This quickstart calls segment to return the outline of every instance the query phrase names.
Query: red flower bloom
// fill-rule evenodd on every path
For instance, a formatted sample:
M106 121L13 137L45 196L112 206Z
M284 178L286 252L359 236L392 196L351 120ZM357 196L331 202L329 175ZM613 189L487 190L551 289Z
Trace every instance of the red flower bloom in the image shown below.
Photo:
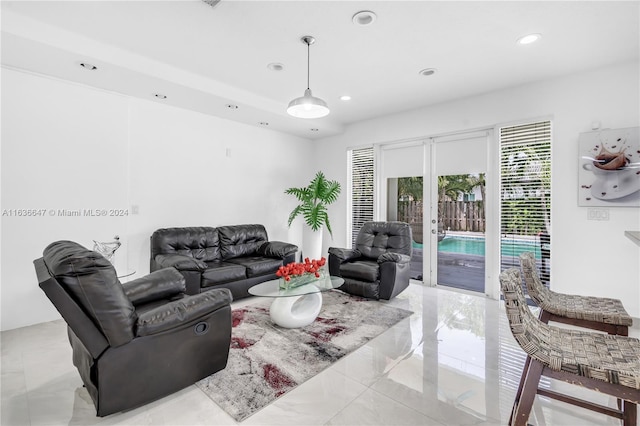
M294 262L287 265L282 266L276 271L276 276L284 278L287 281L289 281L291 276L298 276L303 275L307 273L313 273L316 277L320 277L319 269L326 264L326 260L323 256L320 260L310 260L308 257L304 259L304 263L298 263Z

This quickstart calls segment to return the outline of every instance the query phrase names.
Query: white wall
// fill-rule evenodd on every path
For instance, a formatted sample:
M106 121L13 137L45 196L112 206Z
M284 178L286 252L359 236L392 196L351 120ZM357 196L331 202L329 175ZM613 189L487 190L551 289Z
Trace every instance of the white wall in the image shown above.
M581 132L591 131L591 123L595 120L600 121L603 129L640 126L639 64L635 62L587 72L577 75L514 88L358 123L349 126L344 134L318 141L315 148L325 173L347 185L345 151L349 147L421 137L540 118L551 117L553 122L552 207L553 232L552 288L560 292L621 298L629 313L640 318L640 248L624 237L624 230L640 230L640 208L610 208L610 222L587 221L587 209L577 205L578 183L578 137ZM346 197L341 197L330 211L334 233L334 242L325 241L325 247L329 245L345 247L347 239L346 220Z
M49 243L61 239L73 240L91 248L94 240L109 241L117 234L124 245L115 253L118 271L136 270L136 278L149 271L149 237L156 228L175 226L212 226L262 222L267 229L270 239L288 241L301 246L301 222L287 229L287 217L296 202L283 191L290 186L304 186L315 173L308 162L312 148L309 140L213 117L35 75L2 69L2 206L2 212L17 209L44 209L44 216L27 217L2 216L1 285L1 329L5 330L59 318L58 313L38 287L32 262ZM119 217L66 217L59 214L61 209L119 209L128 211L130 215ZM139 214L132 215L132 205L138 205Z
M295 205L295 199L284 194L285 189L292 186L305 186L314 172L300 158L308 158L311 151L311 141L175 108L168 108L153 103L131 100L130 120L130 203L139 206L140 215L131 216L129 236L132 240L130 244L130 263L139 270L148 271L149 257L149 237L156 228L178 226L215 226L248 223L261 223L266 226L270 239L292 242L302 247L302 222L297 222L290 230L287 226L288 215Z
M45 217L1 217L1 330L7 330L60 317L38 287L32 263L47 244L58 239L71 239L90 247L93 239L107 241L117 234L124 242L116 257L119 270L135 269L139 277L148 271L149 236L156 228L170 226L236 224L254 222L265 224L271 239L290 241L301 246L300 220L289 230L285 221L296 202L282 193L286 187L306 185L318 168L344 185L343 195L330 209L334 240L325 231L324 246L346 246L346 147L398 140L553 116L553 288L558 291L622 298L631 315L640 316L640 249L622 235L625 229L640 229L640 208L610 208L610 222L588 221L586 208L577 206L578 133L590 130L592 120L599 120L603 127L615 128L639 126L639 66L635 62L448 103L350 125L343 135L318 141L313 145L304 139L170 107L11 70L2 69L2 125L1 144L2 209L45 209ZM139 214L122 218L98 217L58 217L57 209L131 209L132 204L139 206Z

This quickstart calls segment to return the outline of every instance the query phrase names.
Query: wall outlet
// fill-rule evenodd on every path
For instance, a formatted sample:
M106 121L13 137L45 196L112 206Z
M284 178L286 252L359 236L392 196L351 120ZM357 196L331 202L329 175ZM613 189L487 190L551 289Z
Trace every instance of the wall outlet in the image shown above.
M587 217L588 220L607 221L609 221L609 209L605 208L590 208L586 211L588 212Z

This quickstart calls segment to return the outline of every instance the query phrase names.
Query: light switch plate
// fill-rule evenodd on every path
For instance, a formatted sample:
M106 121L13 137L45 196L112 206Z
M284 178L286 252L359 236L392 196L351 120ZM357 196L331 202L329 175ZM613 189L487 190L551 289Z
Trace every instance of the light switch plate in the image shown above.
M605 208L590 208L586 211L588 212L587 219L590 220L605 221L609 221L609 209Z

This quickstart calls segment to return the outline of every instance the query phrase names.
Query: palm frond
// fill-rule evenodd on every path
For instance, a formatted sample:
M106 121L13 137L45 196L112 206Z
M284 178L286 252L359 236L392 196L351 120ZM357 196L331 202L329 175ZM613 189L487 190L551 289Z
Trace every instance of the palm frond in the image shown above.
M329 181L323 191L323 198L326 204L330 204L337 201L338 197L340 193L341 189L339 182L335 181Z
M312 194L310 192L308 188L290 188L285 191L286 194L294 195L299 201L305 202L312 198Z
M332 236L332 231L328 215L325 211L324 213L324 217L323 221L327 229L331 236Z
M294 208L294 209L290 214L288 220L288 226L292 226L291 225L293 221L302 211L302 207L303 206L299 205Z

